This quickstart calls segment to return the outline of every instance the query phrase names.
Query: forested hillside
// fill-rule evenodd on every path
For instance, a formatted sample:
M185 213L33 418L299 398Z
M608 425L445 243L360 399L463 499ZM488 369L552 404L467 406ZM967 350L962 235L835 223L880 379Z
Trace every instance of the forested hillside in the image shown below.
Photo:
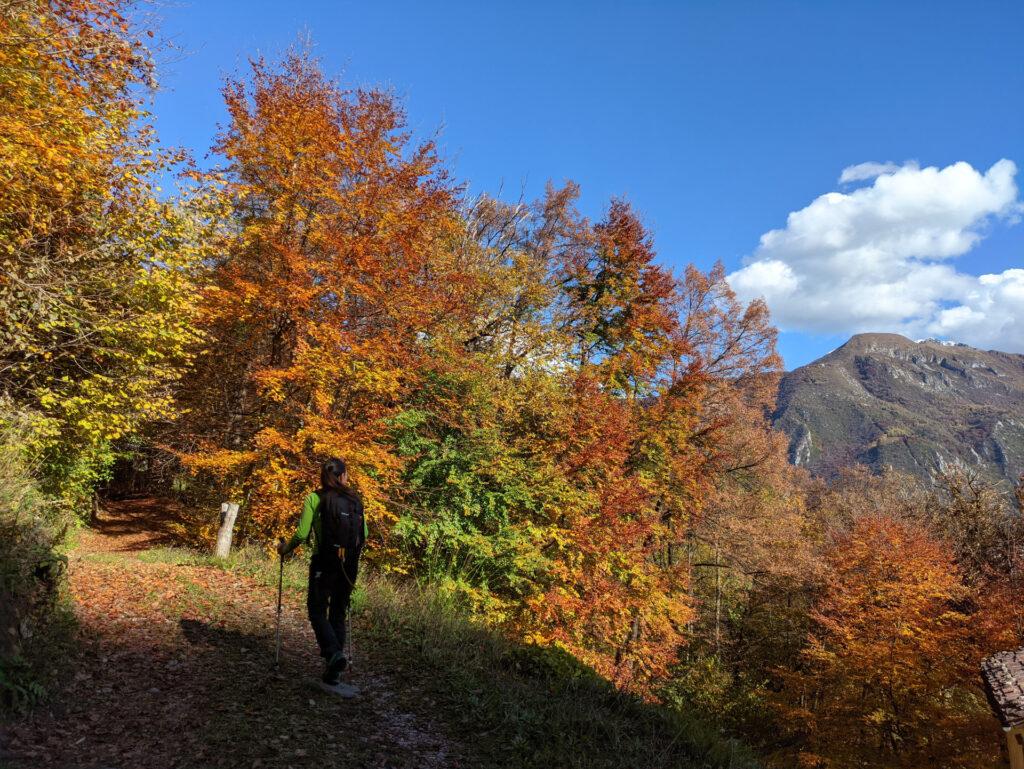
M381 676L414 676L410 661L426 659L443 672L424 685L432 697L463 696L467 712L491 702L483 721L460 722L458 702L437 711L449 729L508 730L511 723L552 724L555 734L524 726L503 764L591 765L639 729L664 766L743 766L749 748L766 767L992 767L1001 745L976 672L982 656L1024 643L1021 595L1021 498L965 472L950 472L930 484L843 468L826 482L788 464L786 438L770 425L781 367L766 306L738 302L721 269L666 269L642 216L624 200L611 200L596 220L581 214L574 182L551 183L540 200L516 203L467 193L433 143L416 140L400 102L389 91L351 88L333 78L304 47L254 62L223 85L228 118L204 163L162 146L145 111L157 73L150 47L158 38L122 0L16 0L0 4L0 416L3 432L0 516L3 591L0 691L10 714L71 694L55 677L60 644L83 645L90 633L57 632L73 617L86 630L125 621L125 610L97 611L95 601L140 601L128 614L184 622L199 605L205 624L229 623L215 646L251 633L244 595L211 570L235 568L175 550L183 586L146 589L138 574L168 577L94 546L116 495L156 498L154 510L176 510L161 538L207 553L223 500L241 504L235 542L253 557L290 532L325 458L343 456L371 529L363 567L381 595L407 596L393 613L366 608ZM439 617L403 626L425 595L458 618L458 638L481 644L469 678L426 648ZM258 695L301 721L305 699L270 681ZM107 561L125 593L112 595L89 578ZM116 640L141 671L137 645L156 641L134 631ZM585 741L589 706L601 715L597 748ZM565 706L554 721L544 686ZM183 696L168 675L161 700ZM63 760L89 765L90 757L62 749ZM489 699L495 690L512 692L520 701ZM476 765L501 765L501 753Z

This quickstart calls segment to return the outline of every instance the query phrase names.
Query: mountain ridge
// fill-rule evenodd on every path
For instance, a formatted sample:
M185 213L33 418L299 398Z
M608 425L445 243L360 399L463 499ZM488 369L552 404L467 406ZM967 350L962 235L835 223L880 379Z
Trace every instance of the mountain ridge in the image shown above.
M988 350L932 339L913 341L896 333L859 333L831 353L781 376L773 424L789 436L789 460L817 475L830 476L851 463L865 464L877 472L887 467L929 480L935 472L958 466L976 471L989 479L1014 482L1024 470L1024 355Z

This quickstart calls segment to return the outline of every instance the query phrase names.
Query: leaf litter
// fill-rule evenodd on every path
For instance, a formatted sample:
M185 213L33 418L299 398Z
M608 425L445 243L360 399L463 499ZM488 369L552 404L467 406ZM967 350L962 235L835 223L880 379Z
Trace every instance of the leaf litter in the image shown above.
M288 593L282 615L281 668L272 671L277 592L246 577L210 566L154 562L137 558L153 540L140 521L140 505L131 501L110 504L98 529L86 531L70 557L70 586L79 628L79 641L68 661L71 671L46 705L3 729L3 757L9 767L81 768L291 767L345 765L385 769L465 766L466 749L434 716L429 697L375 669L374 649L359 648L359 666L350 677L362 694L352 701L321 694L311 698L309 683L321 670L301 593ZM151 510L153 502L145 499L142 509Z

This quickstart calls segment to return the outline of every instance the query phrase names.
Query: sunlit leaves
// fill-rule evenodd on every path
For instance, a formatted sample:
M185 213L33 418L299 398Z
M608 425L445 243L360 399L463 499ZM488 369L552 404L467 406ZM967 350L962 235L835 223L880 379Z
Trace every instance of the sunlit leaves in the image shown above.
M125 21L119 0L40 2L25 0L4 4L0 51L0 224L0 315L0 388L18 404L38 414L32 453L44 458L48 473L67 497L87 493L111 461L110 443L134 432L143 422L170 417L174 411L170 388L188 362L190 349L198 337L192 323L195 273L202 255L204 202L200 196L178 203L162 199L156 180L180 158L158 148L139 101L152 79L148 52Z
M964 601L967 593L949 547L933 539L914 524L868 514L854 522L849 532L838 536L825 553L824 585L811 614L812 627L801 665L788 675L784 698L789 725L805 724L803 763L809 766L915 766L930 765L990 766L988 754L975 740L985 738L972 730L985 706L972 682L976 663Z
M446 281L438 253L455 232L454 198L431 145L412 145L400 110L392 97L375 91L346 91L325 77L306 52L295 52L278 66L256 60L250 81L232 81L223 89L231 121L216 147L227 162L219 195L232 214L204 301L200 325L211 341L184 395L193 413L182 422L178 438L188 449L181 455L191 467L210 472L224 493L246 495L254 531L264 535L280 532L291 518L296 500L307 493L322 458L341 454L352 464L352 479L365 495L368 514L384 531L393 514L387 502L399 460L385 445L392 419L416 384L423 330L439 315Z

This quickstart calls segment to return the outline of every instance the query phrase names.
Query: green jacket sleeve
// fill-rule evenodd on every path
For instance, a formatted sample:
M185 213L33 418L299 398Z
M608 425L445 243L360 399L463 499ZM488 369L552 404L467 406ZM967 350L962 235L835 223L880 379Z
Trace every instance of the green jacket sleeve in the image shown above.
M319 496L314 492L307 496L304 501L297 529L289 543L289 550L293 549L300 544L304 544L309 540L313 527L315 515L319 504Z

